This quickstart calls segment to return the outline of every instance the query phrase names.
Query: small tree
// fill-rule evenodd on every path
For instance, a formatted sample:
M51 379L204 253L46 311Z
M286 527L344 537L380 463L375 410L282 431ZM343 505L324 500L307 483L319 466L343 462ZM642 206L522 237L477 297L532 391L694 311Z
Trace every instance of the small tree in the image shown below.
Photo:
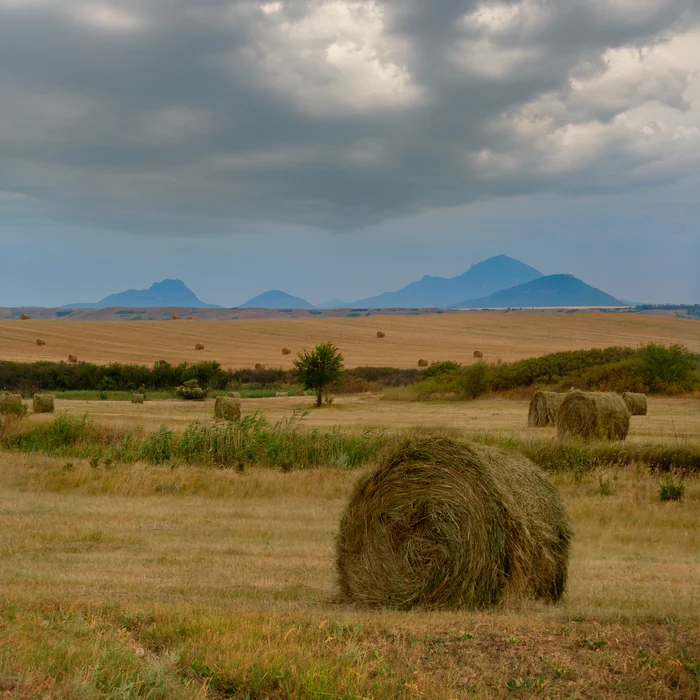
M327 342L317 346L312 352L304 350L298 354L294 364L294 372L299 382L303 384L305 389L313 389L316 394L316 406L321 407L323 399L322 392L327 385L339 377L343 369L343 356L332 342Z

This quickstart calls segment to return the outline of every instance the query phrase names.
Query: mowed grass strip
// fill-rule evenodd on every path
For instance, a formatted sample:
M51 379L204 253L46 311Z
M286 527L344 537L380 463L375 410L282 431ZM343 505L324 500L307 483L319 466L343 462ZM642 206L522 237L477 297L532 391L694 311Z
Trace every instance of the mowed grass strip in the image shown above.
M60 458L2 453L0 462L0 683L10 697L91 698L95 697L384 698L499 696L518 691L546 697L611 696L694 698L698 694L700 539L700 481L688 477L683 502L660 503L656 477L629 466L581 475L557 474L553 476L569 510L575 532L568 589L560 605L529 602L490 613L402 613L364 610L336 603L332 544L340 513L359 473L326 469L285 474L268 470L233 471L134 464L110 470ZM72 475L76 478L53 483L54 473Z

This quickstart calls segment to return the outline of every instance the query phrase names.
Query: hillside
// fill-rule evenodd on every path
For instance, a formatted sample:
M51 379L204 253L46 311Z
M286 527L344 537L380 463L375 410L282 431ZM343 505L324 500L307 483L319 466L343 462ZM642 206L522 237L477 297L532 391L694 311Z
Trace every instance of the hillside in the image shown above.
M362 308L405 307L447 307L463 299L471 299L488 295L499 290L516 286L542 276L540 272L533 267L504 255L499 255L471 266L467 272L452 278L435 277L427 275L395 292L389 292L352 302L351 306Z
M450 308L494 308L592 306L624 306L623 302L604 292L585 283L572 275L563 274L545 276L511 288L501 290L487 296L452 304Z
M134 307L138 308L157 307L221 308L216 305L203 302L179 279L167 279L160 282L154 283L150 288L143 290L130 289L123 292L112 294L94 303L79 303L66 305L61 308L73 308L77 309L88 308Z

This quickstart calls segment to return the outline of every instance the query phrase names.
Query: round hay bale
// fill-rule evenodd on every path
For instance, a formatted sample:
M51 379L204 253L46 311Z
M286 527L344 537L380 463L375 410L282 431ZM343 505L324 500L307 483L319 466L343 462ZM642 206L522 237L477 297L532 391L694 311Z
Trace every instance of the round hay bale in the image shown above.
M195 317L193 316L188 316L187 320L195 320Z
M29 314L23 313L20 317L21 320L29 320L30 318Z
M419 359L418 362L418 366L421 367L427 367L428 365L428 361L424 359Z
M73 363L77 363L78 361L77 355L69 354L68 358L68 362Z
M558 412L556 420L558 438L578 437L589 439L614 440L624 440L628 433L630 421L630 414L621 396L615 393L593 392L584 392L576 390L571 390L566 394Z
M10 415L23 416L26 412L26 408L23 403L21 394L3 393L0 396L0 415Z
M216 419L227 420L227 421L240 422L241 418L241 404L240 399L228 396L220 396L216 398L215 403L214 415Z
M171 320L180 320L182 317L179 315L175 313L174 312L171 316Z
M279 391L274 395L277 397L288 397L288 392L284 391Z
M565 394L556 392L536 391L533 396L529 405L528 420L529 427L544 427L556 424L556 415L565 397Z
M281 352L283 356L286 356L291 354L291 349L284 347Z
M255 370L263 370L265 369L264 365L260 363L256 363L255 366Z
M478 350L475 350L473 353L473 357L476 358L483 358L483 352Z
M46 342L42 339L36 339L36 345L38 346L42 346L46 345Z
M648 406L647 405L647 399L646 395L642 393L624 392L622 394L622 398L628 410L632 416L640 416L647 415Z
M195 350L204 350L204 344L200 343L196 343L195 346Z
M237 391L227 392L227 396L233 398L241 398L241 396L240 392Z
M399 609L486 608L503 601L533 596L556 602L564 591L567 575L570 529L564 505L544 473L524 457L437 434L424 434L403 439L385 452L376 469L359 481L342 518L336 542L336 566L341 590L350 601L368 606L385 606Z
M376 336L378 338L383 338L387 335L383 332L379 331L377 331Z
M51 394L35 394L33 397L33 412L38 414L41 413L53 413L55 409L55 397Z
M132 393L131 399L131 403L136 404L143 404L145 400L145 395L142 393Z

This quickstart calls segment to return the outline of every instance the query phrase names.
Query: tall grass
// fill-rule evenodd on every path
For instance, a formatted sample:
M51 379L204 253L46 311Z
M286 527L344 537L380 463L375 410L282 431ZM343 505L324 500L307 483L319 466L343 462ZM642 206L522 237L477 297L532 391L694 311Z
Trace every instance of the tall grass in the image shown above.
M299 410L272 426L261 414L246 415L239 423L193 422L181 435L163 426L157 432L145 433L99 426L88 415L81 418L58 414L52 422L21 425L18 420L13 428L6 428L0 435L0 447L25 452L37 452L49 455L90 459L94 465L142 461L154 465L169 463L190 463L242 469L247 465L276 467L286 471L327 466L342 468L353 468L369 462L384 442L383 432L344 433L336 429L329 431L301 429L301 424L305 413Z

